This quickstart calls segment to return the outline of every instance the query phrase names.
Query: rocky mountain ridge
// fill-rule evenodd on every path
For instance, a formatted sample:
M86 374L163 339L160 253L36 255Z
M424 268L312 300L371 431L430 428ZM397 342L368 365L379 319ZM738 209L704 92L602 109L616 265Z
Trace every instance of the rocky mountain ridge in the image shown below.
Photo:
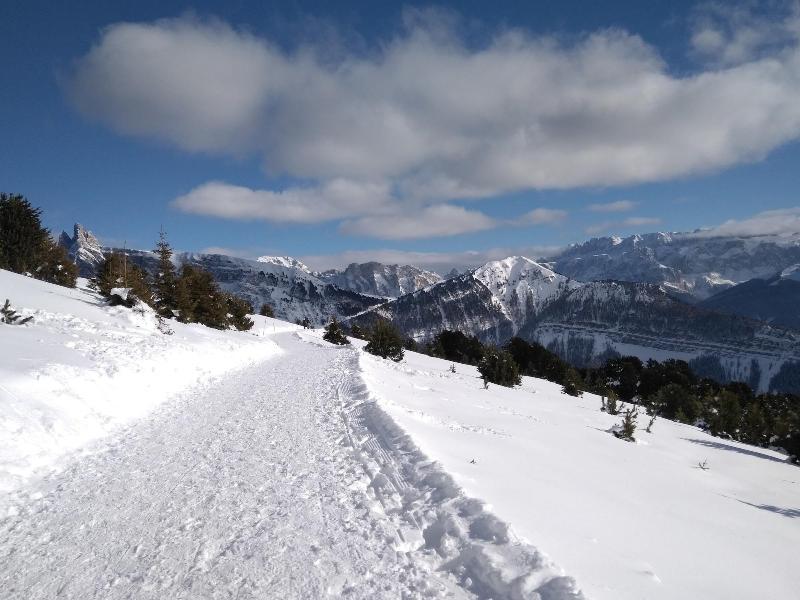
M723 380L739 380L753 383L756 389L767 390L782 370L800 362L800 334L741 317L719 313L691 305L674 298L662 285L613 281L580 282L570 279L524 257L510 257L501 261L493 261L471 272L375 307L350 320L365 327L377 318L389 319L405 334L422 343L443 329L454 329L476 336L485 342L502 344L515 335L543 344L576 366L596 365L612 355L634 355L644 359L678 358L691 362L698 373Z
M703 300L725 289L751 279L768 277L792 265L800 263L800 233L792 236L713 236L708 232L699 231L688 233L652 233L625 237L599 237L571 246L555 257L543 259L543 264L564 275L584 282L610 279L661 284L672 293L690 301Z

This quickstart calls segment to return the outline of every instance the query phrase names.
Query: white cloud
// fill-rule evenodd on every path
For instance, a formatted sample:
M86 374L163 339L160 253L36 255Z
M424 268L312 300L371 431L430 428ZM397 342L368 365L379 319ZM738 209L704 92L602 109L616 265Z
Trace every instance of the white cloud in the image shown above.
M315 223L359 215L380 213L390 209L389 187L385 184L358 182L336 178L316 187L294 187L282 191L260 190L218 182L208 182L175 199L172 205L185 212L230 219L258 219L290 223Z
M466 210L462 207L442 204L427 207L415 212L368 216L351 221L345 221L340 228L343 233L362 236L397 240L449 236L494 228L498 225L495 220L477 211Z
M695 12L691 41L692 47L697 56L718 66L729 66L753 61L787 47L795 46L800 36L800 3L795 0L788 2L772 2L768 4L752 2L739 3L707 2L699 5Z
M790 207L792 208L764 211L744 220L729 220L715 227L687 234L700 237L741 236L748 237L766 235L791 236L800 235L800 207Z
M331 59L323 45L302 47L288 53L266 40L219 23L183 18L146 23L120 23L106 27L94 48L77 62L67 87L75 104L84 114L124 133L157 138L189 150L235 155L259 152L268 171L324 184L330 179L388 181L398 201L426 202L489 196L519 189L634 184L705 172L761 158L776 147L800 136L800 50L792 39L753 58L731 61L735 65L676 77L654 49L637 36L618 30L604 30L565 44L554 38L534 38L516 30L502 31L482 47L468 46L445 21L412 20L403 33L385 41L372 53L337 52ZM715 47L714 37L707 33L696 35L696 49ZM310 219L291 215L288 220Z
M537 208L528 212L512 222L513 224L522 225L532 225L557 223L563 221L568 215L567 211L558 209Z
M653 217L630 217L623 220L617 221L607 221L591 225L585 228L585 233L591 235L611 231L615 229L628 229L634 227L639 227L651 225L655 225L661 223L661 219Z
M608 203L592 204L588 206L588 210L595 212L605 212L609 213L618 212L626 212L634 209L638 204L637 202L626 200L621 200Z

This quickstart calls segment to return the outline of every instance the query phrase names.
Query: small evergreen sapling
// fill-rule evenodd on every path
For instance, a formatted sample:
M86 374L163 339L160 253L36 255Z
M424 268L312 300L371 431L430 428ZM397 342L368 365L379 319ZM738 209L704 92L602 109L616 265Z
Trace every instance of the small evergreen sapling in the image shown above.
M657 413L653 413L650 419L646 428L646 432L648 433L652 433L651 429L657 417Z
M638 411L634 408L630 408L625 411L621 425L614 430L614 435L620 439L633 442L635 441L635 434L637 423Z
M23 325L33 320L33 316L22 318L22 316L17 314L15 310L11 308L9 299L6 299L4 306L0 310L0 321L5 324L12 324Z
M334 316L329 324L325 328L325 332L323 336L324 340L336 345L345 345L350 343L335 316Z
M613 390L609 390L607 399L606 404L606 411L611 415L615 415L619 414L619 404L618 400L617 395Z

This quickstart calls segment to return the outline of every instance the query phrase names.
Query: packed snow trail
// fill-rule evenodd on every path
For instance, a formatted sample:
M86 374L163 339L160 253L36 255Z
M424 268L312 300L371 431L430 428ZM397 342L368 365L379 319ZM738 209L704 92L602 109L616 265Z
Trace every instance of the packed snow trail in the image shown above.
M394 447L390 425L376 415L355 372L356 351L310 343L297 334L279 334L283 355L237 373L235 378L186 395L134 425L100 451L75 461L66 469L13 494L10 512L0 523L0 587L4 599L67 598L370 598L471 597L563 599L580 597L571 579L562 576L536 551L509 539L507 528L454 490L451 480L408 448ZM413 476L408 481L400 471L405 468Z

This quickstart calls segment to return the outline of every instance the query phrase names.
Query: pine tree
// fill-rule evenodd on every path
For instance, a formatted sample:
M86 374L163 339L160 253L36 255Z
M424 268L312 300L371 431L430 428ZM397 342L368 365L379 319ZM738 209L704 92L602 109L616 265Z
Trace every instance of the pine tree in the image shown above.
M114 251L104 255L104 261L98 265L96 270L95 283L97 289L100 294L108 299L111 295L111 289L127 287L126 268L124 264L124 258L121 253Z
M637 423L638 411L634 408L630 408L625 411L621 425L618 430L614 431L614 435L619 438L628 441L635 441L635 434Z
M17 314L15 310L11 307L9 299L6 299L4 306L0 310L0 322L7 324L14 324L23 325L33 320L33 316L29 316L24 318Z
M570 367L565 373L562 388L562 393L577 397L581 396L583 383L579 373L574 368Z
M176 304L178 308L178 319L182 322L196 322L217 329L226 329L229 323L227 298L220 290L211 273L199 267L184 265L181 272L176 291Z
M40 257L39 264L33 274L38 279L66 287L75 288L78 272L78 267L69 257L65 249L57 244L48 235L40 251Z
M365 339L365 334L361 327L356 324L352 324L350 328L350 333L351 337L354 337L358 339Z
M334 316L329 324L325 328L325 332L323 336L323 339L335 345L345 345L350 343L343 331L335 316Z
M32 206L23 195L0 193L0 267L17 273L34 272L40 261L41 251L49 237L48 231L41 226L41 210Z
M267 317L274 318L274 311L272 307L267 303L263 303L259 311L259 315Z
M154 305L153 293L144 271L136 265L130 264L122 253L115 251L105 255L105 259L97 268L95 283L97 289L101 295L110 300L111 304L132 307L138 300L150 306ZM115 289L122 289L126 290L124 297L118 294L111 293Z
M249 330L253 327L254 321L247 316L253 313L253 307L249 302L232 294L224 294L226 300L228 311L228 321L234 328L240 331L245 331Z
M391 323L381 319L376 322L369 333L368 337L369 341L365 348L366 351L372 354L398 362L402 360L404 355L403 343L403 339L401 335Z
M478 364L478 370L482 377L485 383L493 383L508 387L512 387L521 383L521 378L519 372L519 368L512 355L507 351L495 348L489 348Z
M77 275L77 269L64 250L56 244L50 236L49 231L41 225L41 210L33 207L23 196L0 193L0 267L18 273L29 273L35 278L68 287L75 287Z
M172 261L173 250L167 240L166 234L162 229L159 234L159 240L156 245L155 252L158 257L158 263L153 283L153 288L155 300L155 307L159 315L168 318L174 317L177 309L177 275L175 267Z

